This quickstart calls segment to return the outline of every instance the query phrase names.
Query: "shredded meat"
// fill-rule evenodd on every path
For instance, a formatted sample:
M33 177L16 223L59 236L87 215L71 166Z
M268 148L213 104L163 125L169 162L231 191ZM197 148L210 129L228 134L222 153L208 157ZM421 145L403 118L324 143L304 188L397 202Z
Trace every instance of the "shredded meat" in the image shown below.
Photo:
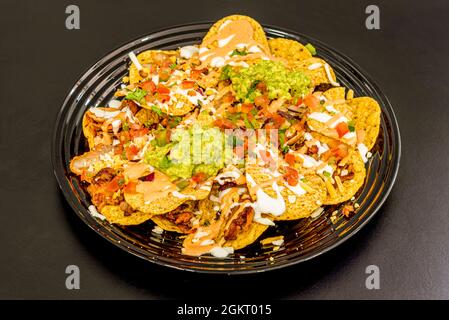
M130 205L125 201L122 201L119 206L122 211L124 211L124 216L130 216L134 211Z
M193 217L193 213L188 211L177 210L168 213L164 215L165 218L171 222L175 224L184 232L188 232L191 228L190 221Z
M221 191L237 186L237 184L236 183L232 181L227 181L229 182L226 182L222 185L219 186L219 191Z
M343 181L350 180L354 178L354 172L350 172L346 175L342 176L340 176L340 179L343 183Z
M236 239L238 234L243 231L247 229L252 221L254 215L254 211L252 207L246 207L239 215L239 216L232 221L229 227L225 232L224 236L225 240L234 240Z
M284 111L278 110L277 113L278 114L288 120L294 120L295 118L295 116L289 113Z
M121 108L123 108L128 107L134 115L135 114L138 112L139 108L137 104L131 100L123 100L121 104Z
M115 173L114 169L110 168L103 168L94 176L93 181L98 184L109 182L114 178L115 174Z
M312 145L312 146L308 148L308 153L309 155L313 154L317 154L319 150L318 149L317 145Z

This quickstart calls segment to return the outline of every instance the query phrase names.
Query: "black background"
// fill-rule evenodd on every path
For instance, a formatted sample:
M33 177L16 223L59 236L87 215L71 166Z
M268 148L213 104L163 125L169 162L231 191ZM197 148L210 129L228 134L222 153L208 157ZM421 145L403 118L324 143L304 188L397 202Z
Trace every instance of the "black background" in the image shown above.
M0 2L0 156L0 251L0 298L62 298L66 299L121 298L216 298L221 297L306 299L387 298L449 298L449 210L447 206L449 174L447 157L449 152L449 40L449 2L432 0L422 1L236 1L232 0L210 1L9 1ZM67 205L53 177L50 156L51 135L57 113L66 94L80 74L106 53L128 41L161 28L184 23L215 20L233 13L240 13L252 16L262 23L292 29L318 39L351 57L377 81L392 103L399 122L403 145L400 171L392 193L376 217L354 237L332 252L305 264L263 274L239 276L209 276L171 270L142 261L112 246L85 226ZM65 30L65 7L76 3L81 9L81 30ZM69 291L65 287L65 267L71 264L79 265L81 272L81 289ZM381 30L365 29L365 7L370 4L378 4L381 15ZM372 263L380 267L381 290L366 290L365 285L365 268Z

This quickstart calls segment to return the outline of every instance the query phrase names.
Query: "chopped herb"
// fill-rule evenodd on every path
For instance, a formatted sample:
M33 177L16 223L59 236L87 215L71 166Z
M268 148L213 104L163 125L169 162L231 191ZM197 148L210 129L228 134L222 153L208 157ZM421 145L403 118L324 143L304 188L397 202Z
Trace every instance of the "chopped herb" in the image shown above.
M307 178L303 177L305 178L300 179L302 183L303 182L305 183L308 182Z
M323 105L324 105L325 102L324 99L320 99L320 104Z
M253 125L252 124L248 119L247 114L243 114L243 120L245 124L245 127L248 129L254 129Z
M151 105L151 110L158 114L160 116L162 116L162 112L160 108L158 106L154 105L152 107Z
M205 220L203 223L203 227L204 226L206 227L210 225L210 221L209 220Z
M124 122L123 124L122 122L122 131L128 131L129 129L129 124L128 122Z
M312 55L312 56L316 55L316 50L314 46L311 44L309 43L305 45L305 47Z
M125 99L130 100L134 100L138 102L141 102L147 94L147 91L139 88L137 88L133 91L128 93L125 97Z
M245 49L241 50L235 49L230 55L231 57L235 55L243 56L248 54L248 53Z
M227 65L222 68L221 74L219 79L221 80L225 80L230 79L230 74L232 70L231 66L229 65Z
M355 125L353 121L349 121L348 124L348 128L350 132L354 132L355 130Z
M189 181L187 180L181 180L180 182L176 183L176 185L179 190L183 190L184 189L189 185Z
M289 146L285 145L286 146L282 146L281 149L281 150L283 154L287 154L288 153L290 149Z
M181 122L182 118L178 116L173 116L175 117L170 117L168 121L168 125L170 128L174 128L175 127Z
M257 108L252 108L250 112L253 116L256 116L258 112Z
M331 177L331 173L326 171L323 171L323 175L326 177L330 178Z
M171 162L167 156L166 154L160 161L159 164L159 168L162 169L166 169L170 167L171 163Z
M123 186L125 184L125 180L126 179L122 178L118 180L118 184L119 186Z
M177 65L176 63L172 63L171 65L170 63L170 67L169 65L170 69L174 70L172 69L174 69L178 66Z

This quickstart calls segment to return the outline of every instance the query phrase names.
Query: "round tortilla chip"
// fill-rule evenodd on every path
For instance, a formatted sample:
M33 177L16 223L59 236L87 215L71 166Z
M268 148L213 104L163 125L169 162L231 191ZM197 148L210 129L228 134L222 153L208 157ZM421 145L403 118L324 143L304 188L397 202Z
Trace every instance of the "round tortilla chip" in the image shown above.
M269 52L269 47L267 39L264 31L262 26L258 22L252 18L244 15L233 15L222 18L218 21L212 25L208 32L203 39L203 43L212 37L216 35L221 26L227 21L229 20L233 21L238 20L244 20L248 21L251 25L254 31L253 35L253 39L261 45L265 51L265 52Z
M145 203L144 195L140 193L129 193L125 192L124 195L125 201L134 209L146 213L150 213L154 215L162 214L166 213L175 209L183 203L189 199L178 198L171 195L160 198L155 200L150 203Z
M312 57L311 53L307 49L304 45L294 40L281 38L276 38L272 39L269 39L268 42L272 55L286 60L289 65L293 65L301 61Z
M149 203L145 203L144 195L140 193L132 193L124 192L124 197L126 202L134 209L146 213L150 213L156 215L162 214L166 213L175 209L185 202L189 200L201 200L207 197L210 192L210 188L201 188L196 189L192 187L188 187L181 192L178 192L183 196L179 197L175 196L171 193L166 196L157 199ZM211 184L211 180L205 182L205 185Z
M165 231L172 232L180 233L184 233L178 226L167 219L162 215L156 215L151 218L151 219L155 224Z
M150 64L154 62L154 56L159 53L163 53L175 58L179 55L179 52L174 50L170 50L166 51L162 50L147 50L137 55L137 58L141 65L144 67L145 64ZM131 64L129 68L129 83L132 84L140 82L140 81L144 79L140 76L139 71L132 61Z
M106 154L110 155L110 151L112 150L112 146L102 146L97 150L93 150L86 152L71 159L69 167L71 171L77 175L81 175L87 171L92 177L102 169L109 167L113 169L117 169L122 167L127 161L122 159L120 155L110 156L109 162L105 158Z
M351 108L354 115L354 121L356 130L364 130L365 134L364 143L369 151L373 147L377 139L379 133L380 125L380 121L381 109L377 101L369 97L358 97L348 101L348 104Z
M323 92L323 96L329 101L332 101L345 100L345 93L346 89L343 87L336 87L332 88Z
M309 77L311 84L315 87L321 84L329 84L330 81L325 70L324 65L328 63L322 59L316 57L312 57L295 63L292 66L293 69L302 71L305 75ZM332 77L334 81L336 78L335 74L331 66L329 64L330 73ZM314 68L310 71L309 67L316 64L321 64L321 66Z
M85 112L83 116L82 123L82 125L83 133L88 142L89 149L93 149L95 145L94 141L95 135L95 131L96 133L93 123L93 119L92 119L88 116L88 112Z
M305 174L303 182L307 187L307 192L302 195L298 195L284 185L279 183L280 187L285 187L280 191L286 205L286 210L282 215L273 217L273 220L277 221L290 220L294 220L309 217L316 209L320 207L325 199L327 194L325 185L322 179L317 174ZM249 173L258 186L259 185L274 178L273 176L267 173L263 172L261 167L252 165L246 167L246 172ZM264 192L271 197L276 198L276 193L271 186L262 188ZM249 188L251 196L254 200L256 196L253 188ZM289 199L295 196L295 200L292 204Z
M255 242L268 228L268 226L253 221L247 230L240 232L235 240L229 240L224 242L223 247L232 247L236 250L243 248Z
M133 212L130 216L125 216L125 212L118 206L111 205L107 205L102 208L100 213L107 218L105 219L112 224L117 224L125 226L128 225L138 225L150 219L152 215L150 214L137 211Z
M164 215L156 215L151 218L152 221L161 228L166 231L179 233L184 234L190 233L184 230L180 227L165 217L165 213ZM188 201L184 204L187 204L189 209L192 210L195 208L195 204L197 204L193 201ZM190 222L190 228L192 228L192 224Z
M170 115L175 116L182 116L188 113L193 110L196 106L189 101L185 96L179 94L175 94L177 101L178 102L174 102L170 101L170 104L167 105L167 109L165 108L161 108L161 111Z
M342 182L343 188L343 193L337 188L339 187L334 187L335 191L335 196L328 193L326 198L322 204L331 205L340 203L351 199L363 185L365 179L366 173L365 165L361 156L357 150L352 150L349 155L348 164L352 164L354 171L354 177L350 180L346 180Z

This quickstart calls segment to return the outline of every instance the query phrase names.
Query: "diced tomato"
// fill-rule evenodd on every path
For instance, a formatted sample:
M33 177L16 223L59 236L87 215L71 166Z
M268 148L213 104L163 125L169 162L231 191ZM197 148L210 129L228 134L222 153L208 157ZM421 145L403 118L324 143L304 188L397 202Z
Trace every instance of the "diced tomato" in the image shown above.
M200 183L205 181L207 179L207 175L205 173L201 172L199 172L192 176L192 181L197 182L195 183Z
M269 151L265 150L259 150L259 153L262 159L265 163L269 163L271 160L271 153L270 155Z
M285 161L291 166L295 165L296 159L295 155L291 153L287 153L285 156Z
M148 134L149 130L148 128L141 128L133 130L130 131L130 135L132 138L144 136L144 135Z
M265 83L264 82L260 82L256 85L256 89L260 90L263 94L264 93L267 91L267 87Z
M144 97L147 103L154 103L155 99L155 96L150 94L148 94Z
M296 104L296 106L298 106L302 104L303 103L303 99L299 98L298 99L298 100Z
M220 128L225 129L232 129L236 127L230 120L226 119L218 119L214 121L214 125Z
M158 70L159 80L163 81L167 81L170 78L171 74L171 69L168 67L163 67Z
M122 131L118 133L118 137L121 144L123 144L127 143L130 139L130 135L129 131Z
M255 106L251 103L243 103L241 106L241 112L245 113L249 113L254 107Z
M149 93L154 93L156 89L156 86L153 81L149 80L142 83L140 85L141 88Z
M125 149L126 158L129 160L134 158L134 156L138 154L139 150L135 145L131 145Z
M316 96L312 95L309 95L304 98L304 102L307 107L313 111L314 110L316 110L320 108L320 104L319 100Z
M193 81L183 80L185 81L182 81L181 85L183 89L190 89L194 87L195 82Z
M191 70L190 74L190 78L194 80L197 80L201 74L201 70L193 69L195 70Z
M136 191L136 187L137 183L132 181L131 181L127 183L123 190L124 193L135 193Z
M337 124L336 129L338 134L340 138L344 136L345 134L349 132L349 130L348 126L346 122L341 122Z
M170 96L167 94L162 94L158 95L158 100L162 103L164 103L170 101Z
M117 176L106 185L105 190L108 192L115 192L120 189L120 183L118 183L122 180L123 182L123 177L121 176Z
M299 175L298 171L293 168L289 167L286 167L287 172L283 175L284 178L290 186L296 186L298 183L299 179Z
M254 104L259 107L266 108L268 107L270 101L268 97L269 96L263 95L259 96L257 96L254 100Z
M162 84L158 84L157 88L156 90L158 94L168 94L170 93L170 89L165 86Z
M273 120L276 127L278 128L285 122L285 118L284 118L278 114L274 114L273 116L272 114L272 120Z
M231 103L235 101L235 97L230 93L226 94L223 98L223 102L227 103Z
M348 149L346 145L342 144L341 144L335 148L331 149L331 151L332 155L339 159L341 159L345 158L348 154Z

